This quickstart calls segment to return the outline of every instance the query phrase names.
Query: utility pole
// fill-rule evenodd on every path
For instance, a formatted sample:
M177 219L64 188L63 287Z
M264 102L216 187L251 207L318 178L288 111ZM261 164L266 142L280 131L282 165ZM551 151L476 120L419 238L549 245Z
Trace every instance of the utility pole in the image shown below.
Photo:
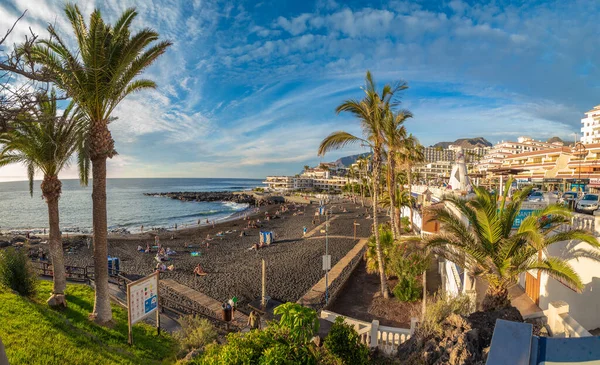
M325 269L326 273L325 274L326 287L325 296L325 300L326 306L328 303L329 296L328 293L328 271L329 273L331 263L328 252L328 229L329 225L328 218L328 211L329 210L325 209L326 221L325 225L326 241L325 251L326 263L327 265Z

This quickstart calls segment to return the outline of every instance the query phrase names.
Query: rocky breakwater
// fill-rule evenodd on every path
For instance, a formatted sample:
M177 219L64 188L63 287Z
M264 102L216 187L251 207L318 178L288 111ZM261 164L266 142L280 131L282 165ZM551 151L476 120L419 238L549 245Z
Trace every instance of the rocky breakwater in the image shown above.
M162 193L144 193L145 196L165 197L182 201L212 202L219 201L233 202L243 204L245 203L253 205L257 202L254 196L249 194L237 194L230 192L164 192Z

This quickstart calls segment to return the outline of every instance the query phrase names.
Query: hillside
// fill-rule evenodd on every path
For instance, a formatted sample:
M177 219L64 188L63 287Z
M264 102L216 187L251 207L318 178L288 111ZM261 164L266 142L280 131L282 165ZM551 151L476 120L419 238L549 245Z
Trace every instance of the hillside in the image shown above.
M364 154L360 154L343 157L335 161L336 164L340 164L346 167L348 167L354 163L355 163L358 158L364 157L369 155L369 153L362 153Z
M564 144L566 146L571 146L575 144L572 142L566 142L559 137L555 136L556 137L549 138L547 141L547 143L553 143L560 142Z
M493 143L491 143L483 137L477 137L473 138L462 138L458 139L453 142L439 142L433 145L433 147L438 147L447 148L451 145L455 145L460 146L464 148L487 147L491 147Z

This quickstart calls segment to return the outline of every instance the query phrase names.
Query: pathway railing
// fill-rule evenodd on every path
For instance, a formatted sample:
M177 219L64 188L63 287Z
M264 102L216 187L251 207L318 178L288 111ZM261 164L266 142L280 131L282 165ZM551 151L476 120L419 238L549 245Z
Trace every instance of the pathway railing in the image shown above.
M357 332L362 343L372 348L377 348L388 355L393 355L397 353L398 347L412 336L416 327L417 319L412 317L411 322L411 329L406 329L379 325L379 321L375 320L368 322L359 320L345 316L326 310L322 310L320 316L321 318L333 323L337 317L343 317L345 323L353 326Z

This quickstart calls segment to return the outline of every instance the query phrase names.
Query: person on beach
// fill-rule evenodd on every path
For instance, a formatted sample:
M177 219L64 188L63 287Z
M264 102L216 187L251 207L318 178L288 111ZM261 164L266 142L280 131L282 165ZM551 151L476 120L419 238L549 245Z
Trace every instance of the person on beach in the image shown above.
M303 237L306 236L307 232L307 228L305 225L303 228Z
M149 243L147 243L145 253L149 253L151 252L151 248Z
M198 263L193 272L194 274L194 276L202 276L206 275L206 274L201 267L200 263L199 265Z
M248 318L248 325L249 325L251 329L260 329L261 326L260 321L260 315L254 310L252 310Z
M142 224L141 226L141 233L143 233L143 229L144 227Z
M144 248L140 245L137 246L137 251L140 252L144 252Z

